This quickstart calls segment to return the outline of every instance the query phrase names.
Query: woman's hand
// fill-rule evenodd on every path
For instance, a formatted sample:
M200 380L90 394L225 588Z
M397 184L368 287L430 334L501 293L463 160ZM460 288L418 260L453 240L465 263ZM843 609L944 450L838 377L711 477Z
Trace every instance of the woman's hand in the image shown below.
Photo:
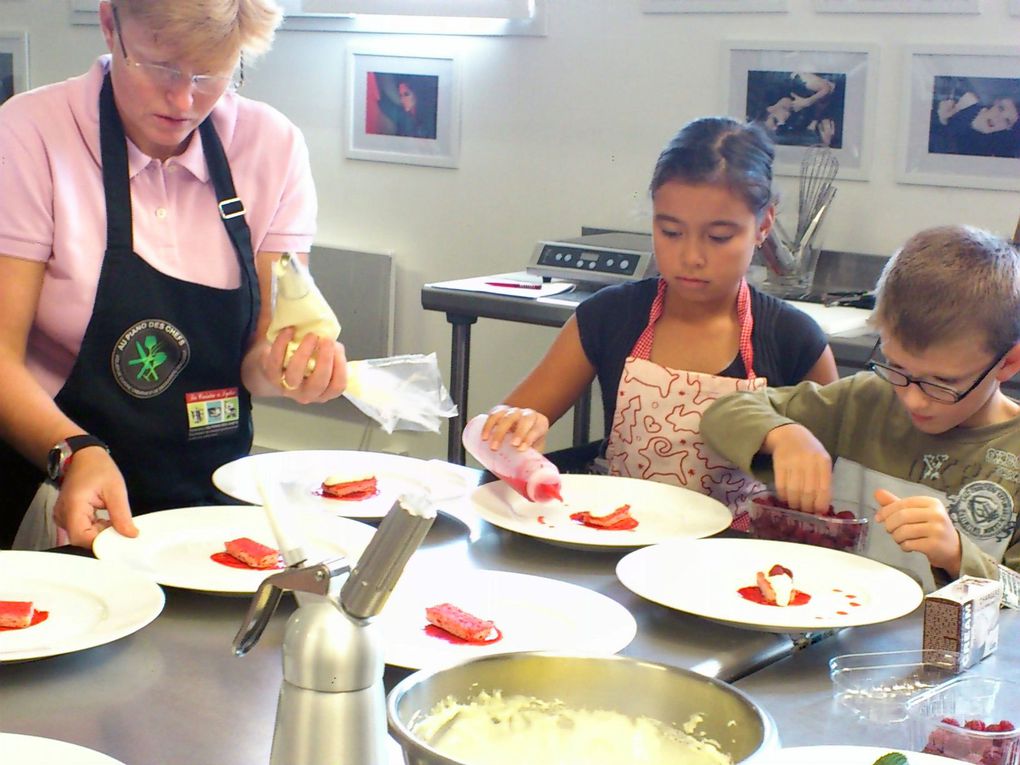
M801 425L792 423L775 428L768 433L762 445L762 451L772 455L776 492L781 499L794 509L821 514L826 512L831 503L832 459L824 447L808 429Z
M327 402L341 395L347 384L347 371L344 345L338 341L309 334L304 337L287 364L284 364L288 344L294 337L294 328L287 328L279 334L262 358L261 369L266 380L279 394L303 404ZM315 362L311 373L307 374L309 359Z
M511 444L521 452L530 447L540 451L544 450L545 438L550 426L548 418L543 414L532 409L499 405L491 409L482 430L482 439L488 441L493 450L498 449L507 435L511 437Z
M887 490L879 489L874 495L881 507L875 515L875 522L883 525L904 552L921 552L927 557L931 566L945 570L953 579L959 576L962 557L962 549L958 532L953 524L943 503L936 498L924 496L909 497L900 499Z
M120 471L110 455L103 448L87 447L76 452L67 465L65 474L53 512L57 526L65 530L72 545L89 548L99 532L111 525L124 536L135 537L138 531L132 520L125 483ZM97 516L97 511L104 508L109 519Z

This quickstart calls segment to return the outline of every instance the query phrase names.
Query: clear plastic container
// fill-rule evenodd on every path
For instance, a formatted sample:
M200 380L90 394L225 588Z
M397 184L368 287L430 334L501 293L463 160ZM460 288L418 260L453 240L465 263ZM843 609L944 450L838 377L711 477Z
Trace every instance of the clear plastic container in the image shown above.
M737 515L746 511L748 518L748 531L751 536L760 539L805 543L855 553L861 552L867 543L868 519L858 517L858 508L845 503L830 510L833 515L818 515L787 508L771 492L761 492L751 496L737 508Z
M907 705L913 736L913 749L980 765L1020 765L1020 713L1020 684L1011 681L976 676L958 678L913 699Z
M830 660L829 665L836 699L845 708L855 713L862 721L879 724L902 722L907 719L907 702L918 695L939 687L954 678L959 655L956 651L926 649L841 655Z

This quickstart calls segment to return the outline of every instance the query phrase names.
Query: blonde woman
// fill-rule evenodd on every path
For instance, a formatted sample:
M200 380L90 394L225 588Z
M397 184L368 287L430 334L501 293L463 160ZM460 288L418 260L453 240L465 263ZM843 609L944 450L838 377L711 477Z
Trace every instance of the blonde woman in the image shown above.
M13 97L0 109L0 182L5 201L0 207L0 379L6 381L0 403L0 471L6 485L0 505L0 548L9 546L32 500L21 547L55 543L57 528L66 531L72 544L87 546L109 522L123 534L136 534L131 514L178 506L210 504L221 499L209 480L214 467L247 453L252 439L251 395L284 395L304 403L331 399L342 393L346 380L344 349L336 342L308 336L286 367L283 362L289 330L271 345L263 339L269 321L268 277L272 260L282 251L307 252L315 231L316 201L305 141L297 128L273 108L238 95L246 65L269 48L282 14L274 0L195 0L183 4L148 0L113 0L99 5L100 26L108 51L83 75ZM314 374L302 376L309 358L316 360Z

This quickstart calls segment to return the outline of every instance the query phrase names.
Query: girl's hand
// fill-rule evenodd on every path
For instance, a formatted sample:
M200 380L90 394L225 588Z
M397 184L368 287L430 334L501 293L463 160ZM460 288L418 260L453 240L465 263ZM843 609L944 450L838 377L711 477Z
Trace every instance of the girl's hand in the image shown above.
M875 498L881 506L875 516L875 522L881 523L904 552L921 552L927 557L931 566L945 570L952 578L959 577L962 551L959 535L942 502L934 497L919 496L900 499L887 490L880 489L875 492Z
M510 436L511 442L520 452L530 447L542 451L545 445L545 438L550 426L548 418L543 414L532 409L513 407L502 404L492 408L482 430L482 439L488 441L493 451L499 448L505 437Z
M808 429L798 424L793 423L777 427L768 433L762 446L762 451L772 455L776 492L781 499L794 509L820 514L826 513L831 503L832 460L825 448Z

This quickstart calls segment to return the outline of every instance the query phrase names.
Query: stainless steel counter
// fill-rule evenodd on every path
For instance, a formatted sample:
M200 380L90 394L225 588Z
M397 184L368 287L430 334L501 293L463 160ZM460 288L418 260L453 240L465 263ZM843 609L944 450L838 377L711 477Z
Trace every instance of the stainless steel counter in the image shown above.
M831 658L842 654L919 649L922 641L922 607L912 614L890 623L845 630L735 683L737 687L748 693L770 711L778 726L783 744L788 747L830 744L849 744L908 749L912 747L909 725L871 722L866 724L838 704L834 698L828 663ZM1020 662L1020 612L1003 609L1000 613L1000 637L997 651L978 665L968 670L966 674L1015 679Z
M133 635L104 646L72 654L23 663L0 665L0 731L57 738L101 751L129 765L245 765L268 762L281 670L280 648L285 620L291 606L285 602L258 644L245 658L234 658L230 644L247 607L248 599L223 597L167 588L166 608L154 622ZM622 654L689 668L738 683L772 712L787 743L850 743L857 740L829 708L830 692L826 661L838 653L916 646L920 639L917 618L906 618L890 625L852 629L795 652L791 637L724 626L645 602L621 586L613 573L621 553L595 553L564 548L515 535L475 520L473 533L455 519L440 515L419 555L435 558L435 565L468 563L475 567L543 575L583 585L621 602L636 616L638 635ZM1020 660L1020 642L1014 639L1020 623L1008 613L1000 653L981 668L1003 674ZM408 672L389 668L386 678L388 688Z

